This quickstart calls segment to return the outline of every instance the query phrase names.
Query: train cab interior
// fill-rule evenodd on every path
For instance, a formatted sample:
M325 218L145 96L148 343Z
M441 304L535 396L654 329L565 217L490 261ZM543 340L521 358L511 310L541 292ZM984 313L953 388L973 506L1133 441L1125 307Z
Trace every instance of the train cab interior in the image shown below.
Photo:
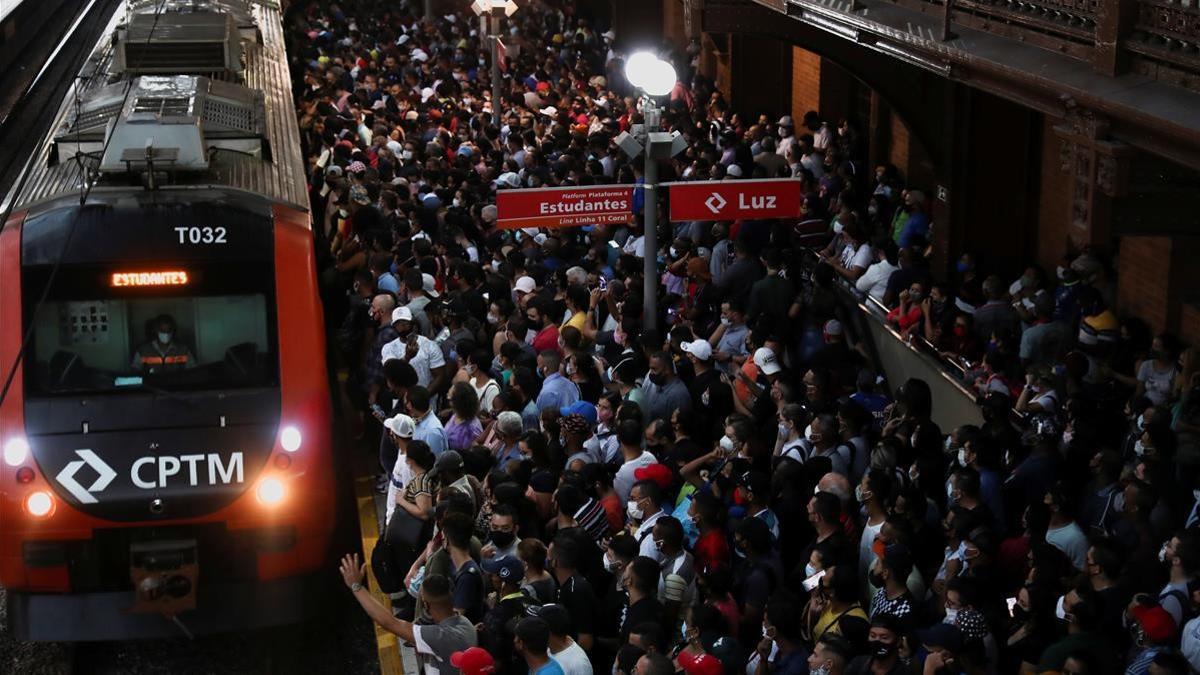
M275 382L274 343L266 296L260 294L235 295L120 297L47 301L36 315L32 350L30 383L34 392L46 394L129 389L201 389L271 385Z

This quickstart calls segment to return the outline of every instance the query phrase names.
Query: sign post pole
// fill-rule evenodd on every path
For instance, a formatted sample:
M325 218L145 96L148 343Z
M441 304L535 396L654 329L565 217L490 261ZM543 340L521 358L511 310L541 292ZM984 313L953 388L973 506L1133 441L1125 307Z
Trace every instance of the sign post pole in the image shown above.
M643 248L644 258L644 309L643 324L646 329L655 329L657 322L657 253L658 249L657 236L657 160L648 146L645 153L644 184L644 244Z

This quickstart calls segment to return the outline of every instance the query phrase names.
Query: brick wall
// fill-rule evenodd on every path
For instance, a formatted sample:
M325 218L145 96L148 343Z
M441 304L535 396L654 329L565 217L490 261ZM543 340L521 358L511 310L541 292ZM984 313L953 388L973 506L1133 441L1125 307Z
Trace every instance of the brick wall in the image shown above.
M900 172L902 177L908 180L910 175L910 137L908 129L899 115L892 111L890 122L890 147L889 160Z
M1170 302L1178 299L1170 298L1171 276L1173 249L1171 238L1163 236L1128 236L1121 238L1118 271L1118 307L1122 314L1140 317L1155 331L1162 331L1170 325Z
M1190 345L1200 345L1200 305L1193 303L1185 303L1182 308L1179 335L1184 342Z
M682 0L662 0L663 28L663 35L670 40L675 48L682 51L686 48L687 44L684 21L684 10Z
M791 116L798 127L801 123L804 113L810 110L819 110L820 106L821 62L821 57L816 54L795 46L792 48L791 109Z
M1037 234L1035 243L1037 262L1046 270L1054 270L1067 251L1070 183L1068 174L1061 169L1059 154L1059 144L1052 128L1062 120L1048 116L1043 116L1041 139L1041 160Z

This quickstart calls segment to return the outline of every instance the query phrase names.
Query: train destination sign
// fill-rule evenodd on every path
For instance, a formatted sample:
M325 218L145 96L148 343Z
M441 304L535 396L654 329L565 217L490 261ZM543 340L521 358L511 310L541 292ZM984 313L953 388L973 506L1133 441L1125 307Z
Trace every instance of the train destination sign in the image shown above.
M497 192L497 226L502 229L535 228L541 227L550 228L587 225L628 223L632 218L634 185L619 185L615 186L600 186L507 190Z

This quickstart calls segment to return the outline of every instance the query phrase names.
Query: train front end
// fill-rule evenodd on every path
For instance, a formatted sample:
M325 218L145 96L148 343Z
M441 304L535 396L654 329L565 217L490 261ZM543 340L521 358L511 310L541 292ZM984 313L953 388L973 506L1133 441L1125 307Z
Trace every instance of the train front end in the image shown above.
M68 197L13 214L0 236L0 356L5 372L25 350L0 410L0 582L8 591L9 624L18 636L34 640L102 640L198 633L269 626L295 621L307 613L306 578L325 564L335 516L330 410L323 330L306 213L237 190L209 189L96 192L85 207Z

